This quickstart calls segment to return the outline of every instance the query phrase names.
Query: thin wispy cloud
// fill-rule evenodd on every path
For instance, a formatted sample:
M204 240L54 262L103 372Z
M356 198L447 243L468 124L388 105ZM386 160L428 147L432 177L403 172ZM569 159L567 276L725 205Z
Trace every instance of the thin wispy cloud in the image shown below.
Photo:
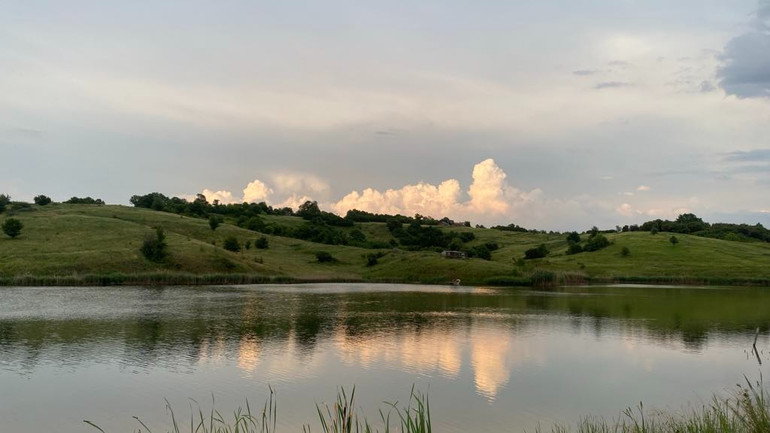
M634 85L632 84L627 82L613 81L609 81L607 82L603 82L599 83L594 86L595 89L600 89L621 88L630 87Z

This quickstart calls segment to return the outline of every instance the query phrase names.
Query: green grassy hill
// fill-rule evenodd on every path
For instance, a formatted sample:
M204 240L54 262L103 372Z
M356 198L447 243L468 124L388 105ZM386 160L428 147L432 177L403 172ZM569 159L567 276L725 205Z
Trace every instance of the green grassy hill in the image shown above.
M263 235L225 223L212 232L206 220L126 206L72 205L54 204L46 206L33 206L12 216L25 224L19 238L0 237L0 281L6 284L248 282L276 279L311 281L325 280L418 282L445 284L458 277L465 284L484 284L492 281L525 284L536 270L554 271L558 279L579 282L597 281L764 283L770 282L770 244L759 242L734 242L677 234L680 243L674 246L669 243L670 234L639 232L620 233L606 235L614 244L600 251L566 255L567 243L564 236L455 227L442 230L472 231L476 238L468 246L494 241L501 247L492 253L492 260L472 259L444 259L436 252L391 249L373 250L347 246L323 245L285 237L265 235L269 242L269 249L244 249L237 253L224 250L222 246L225 237L234 236L242 243L253 241ZM164 227L170 258L163 264L151 263L138 250L144 238L155 227ZM362 223L355 225L372 241L388 242L393 238L383 223ZM551 252L547 258L516 263L526 249L545 243ZM265 216L266 223L300 226L304 221L297 217ZM318 263L315 256L317 251L328 251L338 260L332 263ZM384 253L376 266L366 266L365 255L377 251ZM621 256L623 246L631 250L628 256ZM10 215L2 214L0 222Z

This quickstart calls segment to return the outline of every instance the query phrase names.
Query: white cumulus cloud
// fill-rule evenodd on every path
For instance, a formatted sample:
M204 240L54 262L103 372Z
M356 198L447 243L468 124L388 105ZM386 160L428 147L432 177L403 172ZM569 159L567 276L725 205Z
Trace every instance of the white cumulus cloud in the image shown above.
M500 219L501 216L515 216L518 204L523 206L540 199L542 191L538 189L527 192L522 192L508 184L506 180L507 175L491 158L474 165L473 180L467 191L468 200L462 201L460 183L455 179L448 179L437 185L422 182L406 185L398 189L390 189L383 191L367 188L361 191L353 191L331 206L335 212L344 215L350 208L377 213L413 215L417 213L438 218L445 216L455 219L466 219L471 218L482 220Z
M255 180L249 183L243 191L243 202L257 202L266 201L273 192L274 191L263 182L255 178Z
M234 197L230 191L221 190L213 191L208 189L204 189L201 193L205 196L209 203L213 203L216 199L222 204L240 203L240 201ZM194 199L194 197L191 198Z

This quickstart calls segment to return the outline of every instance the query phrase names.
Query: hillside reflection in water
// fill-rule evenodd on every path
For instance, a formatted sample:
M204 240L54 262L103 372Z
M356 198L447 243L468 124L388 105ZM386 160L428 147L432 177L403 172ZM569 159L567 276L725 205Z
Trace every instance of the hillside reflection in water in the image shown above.
M195 288L9 288L0 290L0 386L18 393L0 395L0 419L11 419L17 429L45 429L45 424L32 424L22 416L24 396L51 394L50 408L72 422L71 431L82 431L79 421L108 408L111 400L121 408L148 411L147 419L165 423L162 414L155 415L158 396L181 399L215 393L223 404L241 404L243 396L262 396L268 382L290 399L281 401L284 418L279 421L290 428L313 420L314 402L332 396L337 386L355 384L366 389L372 410L383 400L401 399L412 383L431 387L431 397L445 431L460 431L481 421L491 426L531 428L537 422L572 421L588 412L612 415L647 396L704 396L732 385L743 373L753 374L759 366L743 353L758 327L762 333L759 341L766 343L770 320L770 294L760 289L606 288L570 288L549 292L526 290L356 284ZM108 426L124 431L132 420L110 417ZM83 404L56 402L55 395L79 395ZM635 383L628 391L619 390L628 383ZM577 404L571 394L584 395ZM649 383L635 384L641 377Z

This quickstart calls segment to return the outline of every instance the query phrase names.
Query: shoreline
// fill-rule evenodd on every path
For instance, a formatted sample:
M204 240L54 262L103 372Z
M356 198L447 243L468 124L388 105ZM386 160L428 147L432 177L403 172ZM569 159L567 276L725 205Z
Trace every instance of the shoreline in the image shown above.
M7 277L0 277L0 287L58 287L71 286L75 287L90 286L191 286L273 284L349 283L394 284L412 284L451 285L451 281L393 279L335 278L303 278L284 276L271 276L248 274L139 273L135 274L109 273L110 274L54 275L26 275ZM581 275L548 273L544 278L536 274L531 277L492 276L481 281L464 281L465 285L491 287L522 287L555 288L559 287L625 284L692 286L770 287L770 278L732 278L677 276L642 276L590 277Z

